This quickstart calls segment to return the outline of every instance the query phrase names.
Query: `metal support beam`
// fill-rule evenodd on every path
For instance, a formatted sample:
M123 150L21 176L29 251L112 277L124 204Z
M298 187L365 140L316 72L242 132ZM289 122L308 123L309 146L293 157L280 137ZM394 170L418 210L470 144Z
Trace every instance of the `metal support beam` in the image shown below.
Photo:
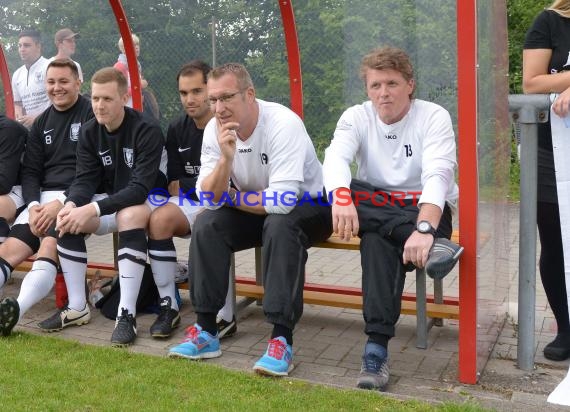
M535 322L536 282L536 245L537 241L536 230L537 196L537 154L538 148L537 123L547 122L550 104L548 95L509 95L509 108L514 122L520 125L521 162L520 173L520 226L519 249L518 316L517 361L519 368L529 371L534 369L534 352L535 340L534 336Z

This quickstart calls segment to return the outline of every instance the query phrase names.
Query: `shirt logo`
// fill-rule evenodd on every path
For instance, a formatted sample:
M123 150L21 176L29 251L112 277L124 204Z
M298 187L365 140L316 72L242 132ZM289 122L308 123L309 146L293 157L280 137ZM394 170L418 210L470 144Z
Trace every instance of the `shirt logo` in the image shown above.
M238 151L238 153L251 153L252 151L252 149L250 148L239 148Z
M81 123L73 123L71 124L70 133L70 140L75 142L78 141L79 133L81 127Z
M131 148L123 148L124 160L126 165L130 168L132 168L134 160L134 156L133 149Z
M179 146L178 151L181 153L191 149L191 147L184 148L180 148Z
M49 133L53 131L54 129L53 128L51 129L46 131L46 130L43 131L44 135Z
M110 151L110 149L107 150L102 152L100 151L99 150L99 155L102 156L104 155Z
M395 140L397 139L397 135L395 134L387 134L386 133L385 138L391 140Z

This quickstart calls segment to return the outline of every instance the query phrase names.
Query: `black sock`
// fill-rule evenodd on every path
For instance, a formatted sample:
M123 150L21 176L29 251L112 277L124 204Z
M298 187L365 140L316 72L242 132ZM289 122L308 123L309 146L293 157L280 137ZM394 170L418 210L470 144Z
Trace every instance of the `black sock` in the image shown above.
M278 324L274 324L273 326L273 330L271 335L271 339L273 339L280 336L285 338L287 342L287 344L292 345L293 341L292 337L293 333L292 329L289 328L283 325Z
M207 332L213 336L217 336L216 313L197 313L197 323L203 330Z
M375 333L370 333L368 336L368 342L374 343L383 346L386 350L387 348L390 337L386 335Z

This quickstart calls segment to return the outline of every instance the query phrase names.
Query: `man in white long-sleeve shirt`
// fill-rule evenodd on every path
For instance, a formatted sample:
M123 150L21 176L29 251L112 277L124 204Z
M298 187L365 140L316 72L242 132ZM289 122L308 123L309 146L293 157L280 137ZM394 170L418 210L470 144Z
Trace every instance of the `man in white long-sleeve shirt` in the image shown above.
M456 145L450 114L443 108L433 103L413 98L415 84L411 62L406 53L399 49L385 47L374 50L363 58L361 71L369 101L346 110L338 122L331 145L326 151L323 169L325 188L333 195L332 214L334 232L347 240L353 235L361 237L363 311L368 342L365 347L358 387L383 390L389 381L387 346L400 314L402 292L407 271L424 267L432 278L443 278L454 266L464 249L448 240L452 232L450 205L456 203L458 192L454 179L456 163ZM355 157L358 168L355 179L351 177L350 165Z
M170 350L169 356L197 359L221 356L215 316L226 301L231 253L256 246L262 246L264 296L263 307L267 319L273 326L267 351L254 365L254 371L265 375L284 376L293 368L292 353L293 328L302 315L305 265L307 258L307 248L328 238L332 231L330 208L323 196L322 170L311 141L300 118L285 106L257 99L250 75L241 64L231 63L212 69L207 78L208 99L215 116L206 126L203 138L200 173L196 185L199 198L211 200L212 205L205 204L207 210L199 214L194 225L190 250L191 297L197 317L197 324L188 329L185 341ZM234 187L229 188L230 177Z

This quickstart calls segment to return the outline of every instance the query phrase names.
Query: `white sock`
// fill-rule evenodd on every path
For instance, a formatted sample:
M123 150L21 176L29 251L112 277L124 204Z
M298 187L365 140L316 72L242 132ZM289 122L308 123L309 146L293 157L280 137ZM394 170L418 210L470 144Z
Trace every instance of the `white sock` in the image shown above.
M171 298L171 308L178 311L179 307L176 298L176 293L175 276L177 268L176 253L172 239L160 240L149 239L149 249L148 253L154 280L161 298L168 296Z
M39 258L33 263L32 269L25 276L22 282L19 295L17 299L20 309L20 313L19 318L22 319L23 315L35 304L47 296L53 287L57 272L55 263L49 259Z
M70 245L71 242L66 238L65 241L59 241L57 247L58 255L64 278L68 294L68 307L81 312L85 308L86 302L85 281L87 266L87 255L83 236L74 235L74 238L69 238L72 240L76 239L80 245L74 244L72 246L81 246L76 250L72 250L65 247Z
M123 308L135 317L136 315L136 305L143 277L147 256L147 239L144 229L132 229L119 232L119 238L118 263L120 287L120 301L118 307L117 317L121 316Z
M234 313L235 285L230 271L230 277L228 290L224 307L218 312L218 316L225 320L225 321L229 322L233 319Z

